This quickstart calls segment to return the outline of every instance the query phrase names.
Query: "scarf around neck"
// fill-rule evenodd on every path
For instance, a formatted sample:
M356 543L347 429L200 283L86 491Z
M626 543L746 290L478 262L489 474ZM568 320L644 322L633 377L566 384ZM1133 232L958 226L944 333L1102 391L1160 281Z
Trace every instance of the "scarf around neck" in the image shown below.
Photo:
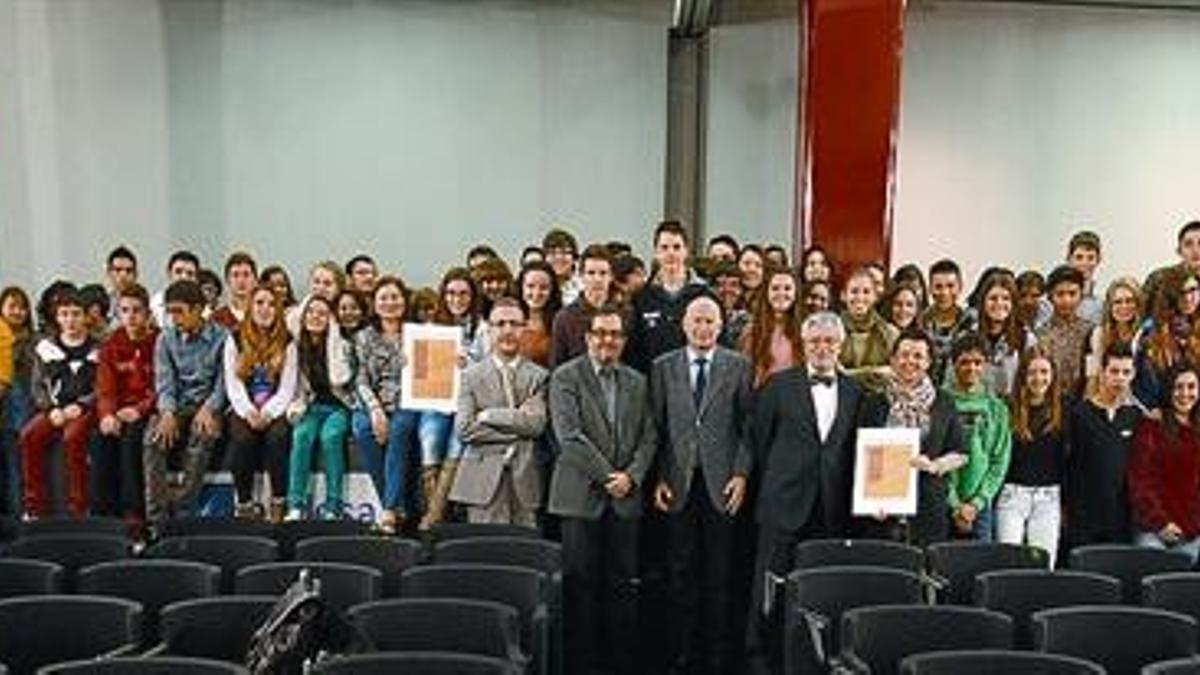
M894 380L888 388L887 395L889 403L888 426L920 429L923 438L930 429L931 409L937 392L930 378L926 375L917 386L907 389Z

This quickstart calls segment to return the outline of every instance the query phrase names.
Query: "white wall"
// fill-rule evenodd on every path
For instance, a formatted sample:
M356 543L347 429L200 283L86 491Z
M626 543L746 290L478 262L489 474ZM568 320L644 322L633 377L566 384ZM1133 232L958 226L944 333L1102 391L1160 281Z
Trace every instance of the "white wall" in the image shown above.
M661 214L663 191L667 4L625 0L542 2L536 0L449 2L421 0L342 3L315 0L20 0L0 4L0 141L7 149L0 157L0 279L38 285L52 276L97 274L107 247L124 240L137 247L152 286L171 247L192 246L214 267L230 248L247 247L265 262L284 262L298 278L312 261L367 250L415 283L430 283L471 244L483 240L512 255L559 220L590 237L641 240Z
M790 244L794 209L798 79L798 24L795 16L715 27L709 34L709 80L706 141L707 165L705 188L706 229L709 235L724 231L734 232L741 240Z
M909 6L904 49L894 260L927 263L943 255L959 258L969 279L990 263L1047 268L1061 260L1069 233L1084 226L1096 229L1105 241L1104 280L1131 271L1139 276L1160 263L1173 260L1175 230L1186 221L1200 217L1200 49L1200 13L1017 7L924 2Z

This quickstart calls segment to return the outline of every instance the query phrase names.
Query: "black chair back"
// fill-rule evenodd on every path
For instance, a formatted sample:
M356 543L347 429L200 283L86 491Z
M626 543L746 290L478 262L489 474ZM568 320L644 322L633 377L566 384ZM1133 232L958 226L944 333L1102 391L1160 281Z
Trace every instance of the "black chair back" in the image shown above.
M291 560L294 556L296 545L300 541L317 537L334 536L364 536L370 533L371 527L369 523L352 520L299 520L281 523L275 527L273 535L280 548L280 559L285 560Z
M525 537L497 536L494 537L453 539L435 544L433 560L435 564L452 563L473 563L492 564L531 568L549 574L562 571L562 545L555 542Z
M965 650L922 654L906 657L901 663L901 675L961 675L965 673L977 675L1105 675L1105 670L1097 664L1085 660L1066 656L1022 651L986 650Z
M520 672L510 662L490 657L453 653L419 652L364 654L333 659L314 668L313 675L391 675L395 673L419 673L423 675L515 675Z
M244 519L200 517L185 517L166 520L160 535L163 539L194 536L245 536L270 538L274 536L275 526L265 521Z
M85 534L125 537L126 533L126 526L120 519L109 517L98 517L94 516L80 519L65 517L52 517L20 522L18 530L20 537L51 535L74 535Z
M141 604L143 611L142 644L153 645L159 641L159 618L161 609L169 604L183 600L215 595L219 592L220 568L205 563L177 560L136 559L102 563L85 568L79 572L78 585L80 592L84 593L124 598Z
M212 659L240 664L245 662L251 637L267 618L278 599L266 596L219 596L181 601L164 607L161 612L160 626L165 654Z
M1030 617L1035 612L1047 609L1079 605L1108 605L1121 603L1121 586L1119 581L1111 577L1087 572L1035 570L1003 570L981 574L976 580L975 599L977 605L1009 616L1014 622L1014 646L1018 649L1033 649L1033 638Z
M883 567L832 566L794 571L787 578L784 653L785 671L789 673L828 673L828 660L839 653L841 646L841 622L844 612L858 607L884 605L912 605L921 603L923 594L922 578L911 572Z
M1200 675L1200 657L1194 656L1179 659L1175 659L1154 663L1143 668L1141 675Z
M278 545L272 539L234 535L196 535L164 539L151 546L144 555L149 558L187 560L215 565L222 569L221 592L231 592L236 572L247 566L276 561L278 557Z
M1200 572L1178 572L1149 575L1142 580L1142 605L1144 606L1176 612L1200 621Z
M300 540L295 547L295 560L300 561L333 562L362 565L374 568L383 574L383 597L395 597L399 595L400 577L403 572L417 564L421 560L422 548L420 543L412 540L372 536L322 536Z
M1069 568L1109 575L1122 581L1123 601L1130 605L1140 605L1143 577L1162 573L1191 571L1191 559L1184 555L1164 550L1128 545L1105 545L1078 546L1069 553Z
M869 668L871 675L891 675L899 672L899 662L905 657L926 652L969 649L1011 649L1012 621L1005 615L978 608L953 606L882 606L851 609L844 615L842 633L843 659L854 666Z
M430 531L431 542L435 545L447 541L456 539L490 537L510 537L539 539L540 535L536 529L512 524L496 524L453 522L443 522L434 526Z
M234 589L237 594L248 595L283 595L298 578L302 570L308 569L313 579L320 580L320 594L323 601L331 608L339 612L344 612L354 605L379 599L382 595L382 574L377 570L366 566L341 563L299 562L276 562L249 566L241 569L235 579Z
M986 572L1011 569L1048 569L1049 556L1039 548L1000 543L971 541L957 541L931 545L927 552L931 574L942 586L937 593L938 604L971 605L974 588L974 581L977 576Z
M241 665L212 660L182 657L122 657L102 660L89 660L67 663L49 667L41 670L37 675L249 675L249 671Z
M1193 655L1196 649L1197 623L1190 617L1162 610L1120 605L1116 606L1088 606L1043 610L1032 615L1036 647L1042 651L1084 658L1103 666L1110 675L1138 675L1143 667L1158 661Z
M75 591L75 576L79 569L99 563L128 558L130 554L129 546L125 538L106 535L82 534L58 534L54 535L40 535L20 538L13 542L6 555L13 557L42 560L57 563L63 567L64 588L69 592Z
M62 565L49 561L15 558L0 558L0 599L28 595L49 595L63 592L64 572Z
M807 569L831 566L877 566L917 573L922 572L924 565L924 555L920 548L900 543L883 540L859 539L816 539L802 542L795 547L795 569Z
M80 595L21 596L0 601L0 662L6 663L15 675L30 675L42 666L98 656L133 647L138 643L141 608L137 603L118 598Z
M495 657L511 662L521 661L519 639L520 621L516 610L510 606L490 601L437 598L392 599L362 604L352 608L347 615L365 637L374 651L446 651Z

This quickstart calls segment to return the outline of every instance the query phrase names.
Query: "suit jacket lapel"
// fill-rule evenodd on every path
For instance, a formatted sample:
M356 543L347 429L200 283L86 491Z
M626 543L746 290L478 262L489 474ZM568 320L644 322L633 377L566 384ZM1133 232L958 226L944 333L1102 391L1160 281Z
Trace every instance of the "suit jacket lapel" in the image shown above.
M607 417L605 411L607 406L605 396L601 384L590 359L583 359L579 366L584 370L582 379L592 398L598 405L601 412L600 417L603 422L609 426L610 432L613 427ZM617 409L617 417L620 418L620 403L619 386L618 384ZM616 368L619 374L619 367Z

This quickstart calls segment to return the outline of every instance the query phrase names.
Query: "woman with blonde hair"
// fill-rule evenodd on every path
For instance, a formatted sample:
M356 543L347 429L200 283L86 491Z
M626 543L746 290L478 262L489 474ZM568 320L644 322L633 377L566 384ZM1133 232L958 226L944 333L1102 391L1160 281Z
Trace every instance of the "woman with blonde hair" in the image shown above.
M1088 349L1085 359L1085 377L1087 381L1087 393L1092 393L1097 385L1101 367L1101 359L1110 344L1124 343L1136 346L1142 329L1143 311L1143 298L1139 282L1131 276L1123 276L1111 282L1106 292L1100 322L1096 325L1088 339Z
M271 498L269 514L273 523L282 520L287 482L287 460L291 431L284 413L294 397L297 378L297 354L295 345L284 324L282 301L270 285L261 284L252 291L248 310L236 329L227 337L223 355L225 388L230 403L229 422L229 449L236 493L236 516L245 518L257 515L252 499L255 472L261 463L269 473Z

